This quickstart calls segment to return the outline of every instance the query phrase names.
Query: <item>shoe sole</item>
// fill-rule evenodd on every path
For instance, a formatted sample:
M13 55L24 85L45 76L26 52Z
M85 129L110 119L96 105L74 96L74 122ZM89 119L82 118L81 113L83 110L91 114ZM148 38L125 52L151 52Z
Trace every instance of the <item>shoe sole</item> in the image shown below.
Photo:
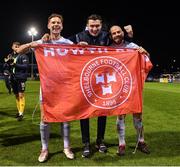
M143 153L148 154L150 154L150 151L144 151L140 148L136 148Z
M101 153L107 153L107 148L105 151L101 151L99 147L96 145L95 144L95 148Z
M48 156L43 160L39 160L38 158L38 162L42 163L47 161L48 157Z
M91 155L86 156L82 155L82 158L89 158L90 156Z
M66 156L67 159L71 160L76 159L74 157L72 158Z
M151 153L149 152L144 152L146 151L138 150L142 152L142 153L149 154Z
M67 159L73 160L75 157L71 157L73 158L67 156L65 153L64 153Z
M73 154L73 157L69 157L65 152L64 150L63 152L67 159L73 160L75 158Z
M108 150L104 151L99 150L100 153L106 153L107 151Z

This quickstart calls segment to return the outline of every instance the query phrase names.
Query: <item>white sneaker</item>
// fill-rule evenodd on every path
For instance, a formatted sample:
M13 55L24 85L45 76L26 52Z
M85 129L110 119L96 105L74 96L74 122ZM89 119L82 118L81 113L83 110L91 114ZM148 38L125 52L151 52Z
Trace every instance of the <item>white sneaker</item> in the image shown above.
M38 161L42 163L43 162L45 162L48 158L48 150L46 148L45 150L41 150L41 152L38 158Z
M70 148L65 148L63 152L64 152L64 153L68 159L74 159L74 154L71 150Z

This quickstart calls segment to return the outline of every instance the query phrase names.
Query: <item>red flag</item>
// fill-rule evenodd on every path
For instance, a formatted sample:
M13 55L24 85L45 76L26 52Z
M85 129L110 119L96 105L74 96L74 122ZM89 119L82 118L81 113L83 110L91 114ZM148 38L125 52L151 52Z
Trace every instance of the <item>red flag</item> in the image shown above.
M141 56L143 57L141 59L142 63L141 61L142 67L142 84L144 87L144 83L147 77L149 72L152 68L153 66L148 56L143 54Z
M142 68L144 68L142 57L136 50L130 49L117 49L108 47L88 46L66 45L57 45L48 44L44 45L39 45L35 50L40 76L40 80L42 92L44 112L44 122L63 122L88 118L98 116L118 115L132 113L137 113L142 112L142 90L143 86L142 82L143 78L142 72Z

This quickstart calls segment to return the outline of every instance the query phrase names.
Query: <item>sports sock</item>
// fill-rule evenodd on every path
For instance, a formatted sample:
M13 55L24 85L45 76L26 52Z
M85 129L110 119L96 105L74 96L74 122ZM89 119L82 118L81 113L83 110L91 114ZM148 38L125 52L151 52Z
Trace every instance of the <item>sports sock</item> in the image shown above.
M142 119L141 118L133 117L134 126L137 132L137 141L144 142L144 133Z
M23 96L24 97L20 97L19 100L19 114L22 115L23 115L25 107L25 97Z
M64 144L64 148L69 148L70 146L70 136L69 138L70 134L70 127L68 122L63 122L65 123L61 123L61 125L63 128L63 136Z
M125 118L123 117L121 118L117 117L117 123L116 121L118 135L119 139L119 145L125 145Z
M41 122L40 125L40 130L41 140L42 148L43 150L48 149L48 144L50 133L50 127L48 123Z
M19 98L16 98L16 105L19 113L20 107Z

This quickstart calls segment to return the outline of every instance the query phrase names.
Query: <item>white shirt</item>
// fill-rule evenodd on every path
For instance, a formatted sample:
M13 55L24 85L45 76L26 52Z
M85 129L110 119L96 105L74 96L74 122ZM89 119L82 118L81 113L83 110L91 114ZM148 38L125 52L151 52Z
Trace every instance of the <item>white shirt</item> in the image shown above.
M114 43L110 46L117 48L129 48L136 49L140 47L136 44L132 42L129 42L125 41L120 44L114 44Z
M67 39L63 37L62 37L57 40L51 40L46 43L42 41L42 39L35 41L39 44L44 44L42 43L47 44L73 44L73 42L68 39Z

